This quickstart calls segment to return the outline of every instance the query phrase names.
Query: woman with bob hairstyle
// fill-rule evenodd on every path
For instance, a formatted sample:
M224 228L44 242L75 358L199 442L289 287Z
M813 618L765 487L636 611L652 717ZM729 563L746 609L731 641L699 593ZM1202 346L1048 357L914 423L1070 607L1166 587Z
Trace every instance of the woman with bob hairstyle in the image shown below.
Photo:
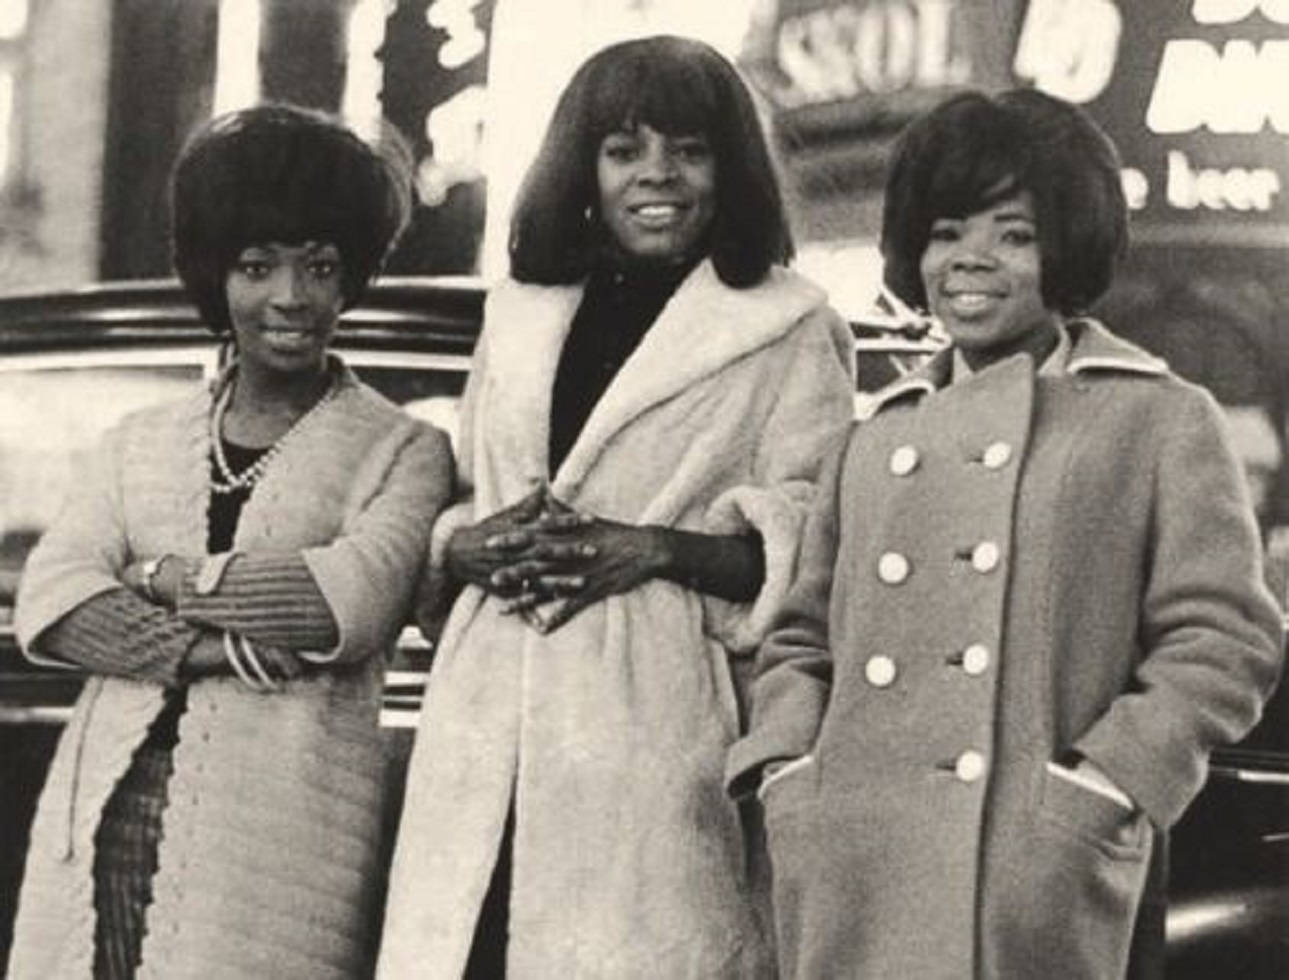
M852 414L852 338L819 289L783 267L792 252L788 228L762 131L743 83L727 61L703 43L663 36L625 42L599 51L577 71L558 104L512 217L512 277L491 289L461 418L459 469L472 497L443 516L434 532L432 566L462 586L439 644L413 755L393 871L379 973L388 977L758 977L772 969L739 810L721 791L723 757L743 724L732 664L751 654L787 584L820 458Z
M452 489L451 451L444 434L410 418L356 378L329 350L341 310L357 302L405 223L411 193L405 169L326 116L282 105L247 109L212 120L185 145L173 173L174 257L185 287L213 332L229 338L232 361L208 391L129 415L109 431L73 481L66 505L28 560L17 599L16 630L25 651L36 662L82 667L89 677L50 769L33 827L8 976L12 977L351 978L371 975L384 876L381 861L384 754L377 722L385 656L408 617L432 522Z
M736 795L757 786L766 814L781 972L784 977L1097 978L1150 975L1161 966L1164 836L1203 784L1210 749L1237 740L1253 726L1276 678L1281 656L1280 614L1262 583L1260 547L1246 488L1213 398L1086 315L1108 285L1127 236L1117 152L1085 112L1034 90L999 94L961 93L912 123L897 145L888 178L882 240L888 286L939 320L952 342L923 368L890 386L828 464L806 532L798 576L759 655L750 732L732 751L727 776Z

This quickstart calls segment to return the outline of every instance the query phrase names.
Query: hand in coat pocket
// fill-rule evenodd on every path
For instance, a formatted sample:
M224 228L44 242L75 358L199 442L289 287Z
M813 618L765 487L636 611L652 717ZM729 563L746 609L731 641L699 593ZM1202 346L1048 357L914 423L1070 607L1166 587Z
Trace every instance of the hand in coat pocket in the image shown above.
M1144 814L1133 805L1129 798L1104 776L1109 792L1082 771L1047 762L1043 778L1041 813L1048 821L1092 844L1104 853L1114 858L1139 856L1146 844L1148 835Z

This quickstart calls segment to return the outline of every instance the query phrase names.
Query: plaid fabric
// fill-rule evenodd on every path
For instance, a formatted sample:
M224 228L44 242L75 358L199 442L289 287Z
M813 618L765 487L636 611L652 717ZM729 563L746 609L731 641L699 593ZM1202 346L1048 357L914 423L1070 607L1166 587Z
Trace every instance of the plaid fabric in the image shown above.
M162 835L162 815L167 803L167 784L173 772L172 750L177 736L178 719L183 709L183 698L171 696L104 808L95 839L94 878L94 903L96 912L94 980L132 980L140 962L142 940L146 930L146 911L152 900L152 878L157 868L158 844Z

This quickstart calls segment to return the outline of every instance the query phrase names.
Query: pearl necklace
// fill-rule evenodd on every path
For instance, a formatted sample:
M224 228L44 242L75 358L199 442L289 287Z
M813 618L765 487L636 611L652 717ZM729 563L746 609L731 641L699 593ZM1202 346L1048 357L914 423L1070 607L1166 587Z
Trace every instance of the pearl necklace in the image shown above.
M334 381L319 400L293 423L291 427L249 466L239 474L233 473L222 449L222 421L231 399L233 385L230 381L221 394L211 414L210 425L210 439L215 466L220 478L211 477L209 487L214 494L230 494L243 490L250 491L263 476L270 464L292 437L304 428L306 422L335 397L340 387Z

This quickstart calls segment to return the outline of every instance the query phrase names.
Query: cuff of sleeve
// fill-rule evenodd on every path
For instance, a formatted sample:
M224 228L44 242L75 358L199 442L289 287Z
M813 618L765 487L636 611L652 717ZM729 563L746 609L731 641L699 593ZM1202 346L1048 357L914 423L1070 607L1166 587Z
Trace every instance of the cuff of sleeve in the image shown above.
M457 588L449 579L446 567L446 554L448 542L455 531L473 522L473 506L471 501L464 501L444 510L436 520L432 528L427 558L417 593L414 617L426 638L432 642L439 632Z
M1115 719L1126 724L1111 724L1106 717L1075 744L1074 748L1097 767L1144 811L1156 826L1166 829L1176 822L1203 785L1207 770L1206 756L1198 752L1179 752L1171 760L1166 752L1153 751L1137 731L1125 730L1130 719Z
M764 548L765 577L760 591L751 603L735 603L713 597L704 597L708 632L734 654L752 653L768 632L774 616L784 600L795 572L806 505L811 491L810 485L804 482L799 485L764 488L745 486L732 488L717 498L708 509L704 530L713 534L734 534L754 530L760 535Z
M803 751L794 751L786 747L781 736L773 738L768 737L766 731L754 731L731 745L727 757L724 778L726 792L732 799L740 799L755 794L760 785L764 765L774 761L800 757L807 754Z
M752 719L748 733L732 745L726 757L725 783L728 794L738 797L756 789L761 768L765 763L779 759L791 759L807 755L814 750L830 696L830 689L827 683L798 676L785 676L772 672L761 677L755 689Z
M445 574L447 544L455 531L470 524L473 519L473 505L471 501L463 501L444 510L435 521L431 532L429 554L429 573L441 577Z
M211 595L219 588L230 562L238 555L231 551L209 556L203 559L197 571L190 579L186 578L183 587L184 592L190 589L192 593L199 596Z
M1111 800L1129 812L1136 811L1137 807L1134 801L1096 767L1087 761L1076 767L1068 767L1055 762L1048 762L1046 766L1047 771L1056 777L1075 784L1088 791Z

